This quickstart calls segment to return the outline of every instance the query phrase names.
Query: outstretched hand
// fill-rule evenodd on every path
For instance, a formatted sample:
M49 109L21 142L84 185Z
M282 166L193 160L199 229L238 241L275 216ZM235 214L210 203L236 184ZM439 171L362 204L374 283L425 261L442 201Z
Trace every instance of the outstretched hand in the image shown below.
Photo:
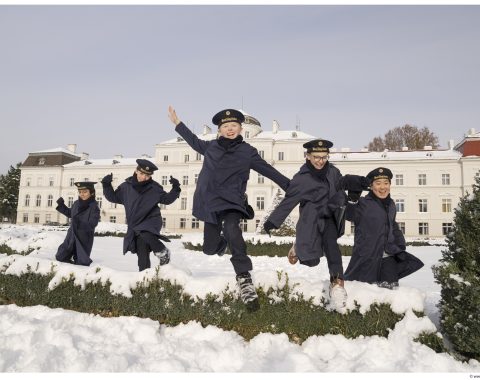
M177 115L175 109L171 106L169 106L168 110L169 114L169 118L176 127L180 122L180 120Z
M102 184L111 184L113 180L113 173L111 173L107 175L101 180Z
M170 180L169 181L173 188L180 188L180 183L177 179L172 176L170 176Z

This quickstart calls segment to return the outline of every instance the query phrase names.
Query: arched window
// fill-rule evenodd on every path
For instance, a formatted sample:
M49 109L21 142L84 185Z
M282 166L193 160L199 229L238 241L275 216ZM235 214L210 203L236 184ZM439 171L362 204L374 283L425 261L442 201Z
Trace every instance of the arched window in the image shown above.
M30 201L30 196L28 193L25 197L25 207L29 207Z
M53 195L49 194L51 195L48 195L47 204L48 207L52 207L53 205Z
M40 207L41 205L41 195L38 194L36 197L36 207Z

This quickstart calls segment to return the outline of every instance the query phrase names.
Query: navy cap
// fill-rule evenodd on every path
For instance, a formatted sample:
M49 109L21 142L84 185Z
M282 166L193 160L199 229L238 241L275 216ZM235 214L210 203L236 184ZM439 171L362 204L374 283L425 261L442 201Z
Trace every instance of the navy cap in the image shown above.
M76 182L74 183L78 190L83 190L87 189L91 191L92 193L95 189L94 190L94 185L98 182L93 182L85 181L83 182Z
M382 167L380 167L375 169L370 172L366 176L370 183L371 183L376 180L381 179L388 179L390 182L393 177L393 174L390 169Z
M158 170L158 168L155 164L148 160L144 159L137 159L136 162L138 166L137 165L137 170L145 174L152 175L154 171Z
M329 152L329 147L330 149L333 145L334 144L330 141L322 139L315 139L303 144L303 147L307 149L307 153L316 152Z
M229 122L236 122L240 124L241 124L245 121L245 117L242 112L239 111L234 109L226 109L219 112L213 116L212 120L213 124L217 125L219 127L223 124Z

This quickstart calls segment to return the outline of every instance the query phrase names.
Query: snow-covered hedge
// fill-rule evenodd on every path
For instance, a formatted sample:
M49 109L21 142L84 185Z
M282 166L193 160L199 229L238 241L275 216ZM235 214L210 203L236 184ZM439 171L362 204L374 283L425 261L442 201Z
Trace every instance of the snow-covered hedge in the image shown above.
M180 284L167 278L169 271L162 277L162 271L132 273L132 280L128 287L129 295L116 283L115 271L108 272L108 268L75 268L75 272L71 272L71 265L36 258L13 255L0 257L0 298L5 303L14 303L22 306L41 305L109 316L130 316L147 317L171 326L194 320L206 325L213 325L228 330L236 331L248 340L261 332L286 333L292 341L301 342L313 335L341 334L348 338L377 335L384 336L412 309L401 311L402 297L413 295L407 289L404 294L400 291L379 290L386 294L385 303L373 303L366 309L359 306L342 315L330 310L327 301L322 299L320 303L304 296L298 289L296 284L291 284L287 276L280 271L277 275L276 286L257 287L261 309L250 314L239 299L236 288L227 288L220 294L208 293L202 297L188 294ZM434 335L436 327L431 322L424 332L430 340L439 341Z

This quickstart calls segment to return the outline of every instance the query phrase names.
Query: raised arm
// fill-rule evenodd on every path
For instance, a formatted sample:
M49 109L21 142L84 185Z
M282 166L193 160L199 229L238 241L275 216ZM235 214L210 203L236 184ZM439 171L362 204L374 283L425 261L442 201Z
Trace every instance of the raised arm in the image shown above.
M192 132L190 130L183 122L181 122L176 113L176 112L172 106L169 106L169 118L175 126L176 131L194 150L201 154L204 154L210 142L200 139Z
M282 174L272 166L265 161L265 160L261 158L256 149L255 148L251 163L251 169L252 169L276 183L282 190L286 191L289 186L290 182L289 178L288 178Z
M179 197L181 190L179 181L175 178L171 176L169 181L172 185L172 189L168 193L162 190L160 194L160 198L158 203L165 204L167 205L173 203Z
M57 203L57 205L56 210L67 217L67 218L71 218L71 209L69 208L65 205L63 197L61 197L56 201Z
M107 175L103 178L101 182L103 187L103 193L105 197L109 202L114 203L123 204L122 193L119 186L114 192L111 182L112 183L113 179L113 175L112 173L108 175Z

